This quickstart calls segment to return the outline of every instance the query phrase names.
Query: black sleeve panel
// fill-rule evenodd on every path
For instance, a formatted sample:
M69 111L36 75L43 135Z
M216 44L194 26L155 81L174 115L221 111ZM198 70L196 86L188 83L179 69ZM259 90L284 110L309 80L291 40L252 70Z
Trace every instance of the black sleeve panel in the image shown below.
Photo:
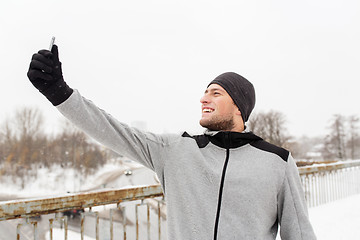
M285 149L269 143L263 140L258 140L260 141L255 141L251 143L250 143L253 147L269 152L273 153L277 155L282 158L285 162L287 162L289 155L289 151L288 151Z

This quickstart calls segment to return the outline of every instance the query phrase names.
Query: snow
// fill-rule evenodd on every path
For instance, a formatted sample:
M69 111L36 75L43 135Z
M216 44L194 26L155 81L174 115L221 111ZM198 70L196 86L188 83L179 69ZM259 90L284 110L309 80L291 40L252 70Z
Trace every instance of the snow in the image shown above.
M53 228L53 240L64 240L64 229ZM71 239L69 240L76 239L81 239L81 234L68 230L67 237L67 239ZM89 236L84 235L84 240L95 240L95 238L87 237ZM50 240L50 235L48 232L45 237L46 240Z
M69 191L70 192L89 189L101 186L112 174L116 177L109 182L108 181L106 187L121 187L134 185L155 184L156 180L152 172L131 162L123 162L123 164L115 163L111 163L98 170L96 174L86 177L81 177L70 169L64 169L60 167L55 167L51 169L39 169L37 179L29 179L23 190L19 185L21 184L15 184L11 178L2 176L0 179L0 192L9 196L26 197L37 197L47 195L54 195L63 194ZM356 239L360 239L360 195L357 195L315 207L309 209L309 215L316 234L319 240L339 240L344 239L349 240ZM59 239L64 239L64 230L55 228L53 231L54 240ZM81 239L79 234L69 230L68 233L68 239ZM132 169L133 175L142 177L138 179L133 176L129 177L122 174L126 169ZM88 240L93 240L93 238L84 238Z
M319 240L351 240L360 239L360 195L355 195L350 197L339 200L326 204L315 207L309 209L309 216L314 228L314 230Z
M6 200L6 196L17 196L14 198L29 198L45 196L49 196L82 191L92 190L102 188L119 188L127 186L156 184L152 171L145 168L141 164L126 160L124 161L115 161L107 164L95 171L95 174L87 176L82 176L72 169L67 168L63 168L59 166L54 166L49 169L47 168L38 168L36 177L25 177L25 187L21 188L21 179L14 179L8 176L0 176L0 199L5 198ZM130 183L129 180L125 181L125 179L118 181L126 169L135 170L141 172L142 178L131 179L135 184Z

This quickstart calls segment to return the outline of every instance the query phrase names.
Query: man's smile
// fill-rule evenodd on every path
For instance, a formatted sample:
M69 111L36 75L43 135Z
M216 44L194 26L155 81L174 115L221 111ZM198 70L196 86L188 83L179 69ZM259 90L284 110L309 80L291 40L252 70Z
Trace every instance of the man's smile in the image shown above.
M202 108L202 113L211 113L215 110L213 108L205 107Z

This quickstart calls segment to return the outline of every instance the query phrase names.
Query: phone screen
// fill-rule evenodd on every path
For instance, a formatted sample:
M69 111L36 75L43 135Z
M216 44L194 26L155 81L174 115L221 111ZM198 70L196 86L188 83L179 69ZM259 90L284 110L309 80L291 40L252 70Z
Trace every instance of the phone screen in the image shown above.
M52 46L53 46L55 41L55 37L53 36L50 43L49 50L50 52L52 48Z

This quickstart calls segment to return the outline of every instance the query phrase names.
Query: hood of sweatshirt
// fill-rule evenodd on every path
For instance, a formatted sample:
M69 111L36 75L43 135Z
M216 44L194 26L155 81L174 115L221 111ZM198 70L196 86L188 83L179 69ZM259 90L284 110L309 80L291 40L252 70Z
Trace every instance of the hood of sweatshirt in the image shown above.
M238 132L224 131L214 131L206 130L203 135L196 135L192 136L190 135L186 132L184 132L182 136L185 137L190 137L195 139L199 147L202 148L206 146L210 142L219 147L224 148L237 148L249 143L255 142L256 141L261 140L263 139L249 131Z

